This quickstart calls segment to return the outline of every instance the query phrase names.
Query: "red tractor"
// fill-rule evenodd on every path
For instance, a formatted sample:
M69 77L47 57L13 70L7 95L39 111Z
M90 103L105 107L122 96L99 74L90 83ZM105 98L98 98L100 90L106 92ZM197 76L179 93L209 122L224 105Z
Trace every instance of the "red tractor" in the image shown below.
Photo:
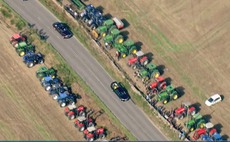
M68 105L64 110L65 115L71 120L75 118L77 116L86 116L86 108L82 105L78 106L78 107L74 104L70 104L72 105Z
M167 83L166 82L162 76L160 76L154 79L156 80L147 87L148 92L150 92L154 94L158 94L156 93L158 92L165 89L167 87Z
M144 66L148 64L149 62L148 57L144 55L145 54L141 51L137 51L139 52L136 52L135 56L133 58L129 59L127 64L128 66L133 68L134 69L135 69L140 66Z
M17 43L24 41L26 41L26 36L24 35L22 35L18 33L17 34L13 34L13 35L10 39L10 43L15 47L17 47Z
M99 138L102 139L106 136L105 131L105 129L103 128L97 128L97 129L94 127L87 127L89 128L85 129L83 133L84 133L84 138L88 141L93 141Z
M74 123L74 125L77 129L78 127L80 132L81 132L85 130L85 129L89 127L93 127L95 125L94 121L92 117L87 117L87 118L84 116L81 116L77 117L77 118Z
M196 114L196 110L195 107L191 106L191 103L189 102L186 102L182 103L181 107L177 109L174 111L175 117L179 118L177 119L182 119L186 116L191 115L189 116Z

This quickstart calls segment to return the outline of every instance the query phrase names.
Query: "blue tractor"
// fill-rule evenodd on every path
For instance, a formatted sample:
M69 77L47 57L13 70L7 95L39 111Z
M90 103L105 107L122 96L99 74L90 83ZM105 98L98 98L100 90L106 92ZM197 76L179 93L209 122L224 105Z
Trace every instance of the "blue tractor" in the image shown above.
M64 107L70 104L72 105L76 103L76 99L77 99L76 95L72 94L70 94L70 93L66 91L67 92L59 93L59 94L54 96L53 98L59 103L60 107Z
M56 84L54 88L53 86L52 88L49 92L49 94L54 98L52 99L56 100L58 95L61 93L68 93L66 94L70 93L69 94L71 93L71 89L69 87L65 86L56 86Z
M86 23L88 24L86 25L92 29L94 29L102 25L105 19L104 18L101 12L94 7L94 6L90 4L88 5L87 5L84 11L80 14L81 20L85 22Z
M29 68L33 67L35 64L40 64L44 63L44 59L42 54L40 53L36 53L31 52L27 53L24 57L23 55L23 61L27 66Z
M58 78L53 78L50 76L49 76L42 78L41 83L41 84L45 89L46 91L50 91L51 90L53 86L61 86L62 85L62 81Z

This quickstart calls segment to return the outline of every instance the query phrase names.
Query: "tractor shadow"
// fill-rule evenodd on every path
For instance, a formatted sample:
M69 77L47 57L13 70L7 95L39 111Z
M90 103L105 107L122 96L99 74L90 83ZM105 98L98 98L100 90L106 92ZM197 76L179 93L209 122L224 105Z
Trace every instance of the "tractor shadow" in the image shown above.
M165 78L165 81L167 86L171 84L172 83L172 79L170 77L166 77L168 78Z
M138 51L140 51L142 49L141 45L142 47L143 43L139 41L135 43L135 47L136 46Z
M152 52L149 52L145 54L145 57L146 55L150 63L153 59L153 55L154 56Z
M125 19L121 19L122 23L123 21L124 27L125 28L126 28L130 26L129 22Z
M121 34L123 37L125 42L128 38L129 32L127 31L121 31L120 35Z
M106 14L102 16L106 19L111 19L113 16L109 13Z
M159 65L157 68L160 73L160 75L163 75L164 73L165 66L163 65Z
M224 95L220 95L222 101L224 101L224 97L225 99Z
M195 107L196 111L197 114L201 109L201 104L197 102L191 105L194 107Z
M103 13L104 7L100 6L94 7L97 8L95 9L101 12L102 13Z
M223 126L222 124L218 123L219 124L215 124L214 127L215 129L216 127L217 132L220 133L221 133Z
M222 138L225 142L226 141L229 139L229 136L225 134L222 136Z
M203 116L203 118L206 122L210 122L210 121L212 117L211 115L207 114Z
M178 94L181 98L185 93L184 91L185 89L185 88L181 86L175 88L178 93Z

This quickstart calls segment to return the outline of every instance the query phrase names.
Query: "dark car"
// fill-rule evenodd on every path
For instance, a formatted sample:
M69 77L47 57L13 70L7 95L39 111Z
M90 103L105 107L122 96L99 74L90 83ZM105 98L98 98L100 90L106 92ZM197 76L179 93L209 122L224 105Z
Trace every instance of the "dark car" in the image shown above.
M64 23L59 22L55 22L54 24L53 22L53 26L66 40L66 38L70 38L74 35L73 34L70 29L68 25Z
M131 98L130 97L127 90L125 88L119 81L119 83L115 81L116 82L112 82L111 85L111 87L114 93L119 97L121 101L127 101Z

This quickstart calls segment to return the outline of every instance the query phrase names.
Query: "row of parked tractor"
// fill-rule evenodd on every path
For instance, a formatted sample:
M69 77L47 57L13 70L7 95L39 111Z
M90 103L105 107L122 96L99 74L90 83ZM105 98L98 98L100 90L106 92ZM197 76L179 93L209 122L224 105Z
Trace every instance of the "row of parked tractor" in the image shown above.
M193 136L193 140L198 140L202 135L202 140L221 140L221 136L213 126L210 122L206 122L202 115L198 113L195 107L188 102L183 103L180 108L177 108L171 111L163 110L165 103L166 105L169 101L178 99L180 95L179 91L175 88L167 81L160 75L162 75L157 65L152 62L150 57L142 51L138 50L139 48L136 46L134 41L130 39L125 40L124 36L121 34L121 30L125 27L124 23L119 18L115 17L110 19L106 19L102 12L90 4L86 5L80 0L71 0L72 4L64 6L64 9L85 27L95 41L107 49L116 48L116 57L119 59L125 58L130 55L133 56L128 60L127 65L134 70L134 76L140 78L146 87L146 94L145 99L163 115L171 124L177 128L176 125L183 123L186 131L186 135L192 131L196 130ZM157 103L163 104L163 106L156 106ZM187 117L186 121L182 118ZM177 122L174 121L177 120Z
M95 117L92 116L93 112L95 114L92 110L88 110L88 112L86 107L82 105L76 105L77 103L78 96L72 92L72 89L68 86L63 83L61 79L57 75L57 71L53 67L49 68L45 66L41 66L36 72L36 76L40 82L42 87L47 91L52 98L52 99L57 101L60 106L60 107L64 108L64 114L71 120L75 119L74 124L74 126L84 133L84 138L89 141L93 141L99 138L103 139L106 135L106 131L105 128L100 127L96 128ZM18 34L14 34L10 39L10 43L12 44L16 51L19 56L23 58L23 62L27 65L28 68L30 68L37 64L41 64L44 63L44 55L40 53L36 53L35 46L32 44L27 42L27 37L24 35Z

